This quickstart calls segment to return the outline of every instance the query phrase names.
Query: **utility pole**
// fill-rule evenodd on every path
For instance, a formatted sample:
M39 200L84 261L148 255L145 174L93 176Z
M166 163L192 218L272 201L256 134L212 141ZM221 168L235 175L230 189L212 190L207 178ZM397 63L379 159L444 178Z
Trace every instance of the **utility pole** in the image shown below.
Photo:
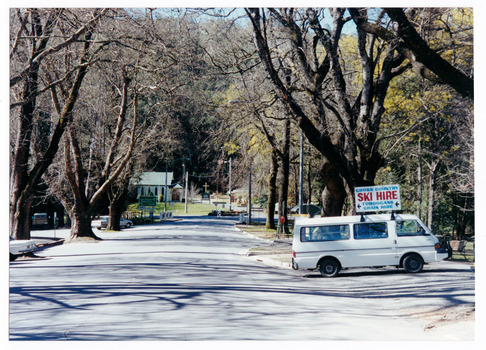
M165 178L165 185L164 198L165 196L164 203L164 212L167 212L167 200L168 184L167 185L168 179L168 162L166 161Z
M251 186L251 168L249 168L249 185L248 202L248 225L251 225L251 221L252 217L251 212L252 206L251 195L252 191Z
M232 161L230 156L229 161L229 209L230 213L232 210L231 206L232 196L231 179L231 168Z
M186 170L185 175L185 213L188 213L188 173Z

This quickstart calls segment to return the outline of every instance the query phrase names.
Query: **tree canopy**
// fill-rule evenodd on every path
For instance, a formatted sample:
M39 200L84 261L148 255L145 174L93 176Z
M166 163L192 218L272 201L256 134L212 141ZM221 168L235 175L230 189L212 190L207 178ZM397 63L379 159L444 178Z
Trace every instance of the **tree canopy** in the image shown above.
M473 8L307 8L173 9L11 9L10 17L10 234L17 238L29 238L31 206L40 189L61 202L72 220L72 236L94 236L90 226L92 217L109 208L115 229L126 204L130 180L138 171L162 171L170 162L177 178L182 179L181 158L189 171L191 181L199 187L208 182L212 192L223 192L228 180L222 169L223 159L235 159L233 182L240 186L248 181L249 168L256 184L255 200L268 207L267 225L272 226L276 203L284 216L286 207L298 202L300 136L304 135L305 201L319 203L325 215L344 215L354 212L354 188L373 184L400 183L404 202L402 209L416 213L436 229L456 235L473 234L474 211Z

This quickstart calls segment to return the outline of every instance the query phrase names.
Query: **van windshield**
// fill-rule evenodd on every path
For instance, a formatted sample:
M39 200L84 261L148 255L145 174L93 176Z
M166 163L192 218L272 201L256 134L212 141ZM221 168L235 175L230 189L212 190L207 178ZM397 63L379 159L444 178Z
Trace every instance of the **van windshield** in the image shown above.
M415 220L406 220L404 221L396 221L396 230L397 236L416 236L427 235L427 233L423 227Z

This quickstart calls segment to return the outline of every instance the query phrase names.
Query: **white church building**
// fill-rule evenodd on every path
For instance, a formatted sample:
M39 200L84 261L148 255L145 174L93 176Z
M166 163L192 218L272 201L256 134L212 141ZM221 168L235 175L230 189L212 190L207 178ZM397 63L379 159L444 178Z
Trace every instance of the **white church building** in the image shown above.
M173 180L173 172L144 172L139 174L132 179L132 184L136 187L137 195L153 195L159 198L159 195L162 195L162 202L165 201L165 196L166 180L167 178L167 188L168 192L167 201L173 201L180 202L183 198L183 188L179 183L172 184Z

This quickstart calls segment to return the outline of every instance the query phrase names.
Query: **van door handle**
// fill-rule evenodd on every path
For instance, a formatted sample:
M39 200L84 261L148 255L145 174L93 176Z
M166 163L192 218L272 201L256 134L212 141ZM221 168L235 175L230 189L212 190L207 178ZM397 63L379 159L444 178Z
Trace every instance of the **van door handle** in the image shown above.
M397 244L398 243L397 240L394 240L394 243Z

